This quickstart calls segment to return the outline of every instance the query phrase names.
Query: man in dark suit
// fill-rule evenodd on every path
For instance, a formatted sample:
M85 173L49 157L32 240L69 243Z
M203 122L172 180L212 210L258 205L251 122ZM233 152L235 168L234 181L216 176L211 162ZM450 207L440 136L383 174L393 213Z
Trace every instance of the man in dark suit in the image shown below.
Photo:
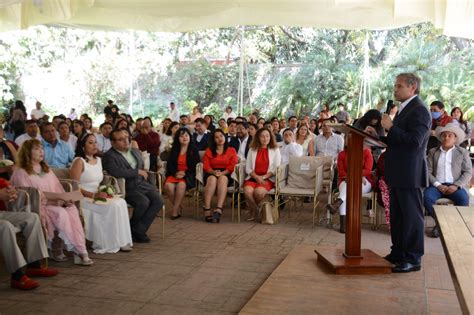
M427 164L425 154L431 126L431 116L425 105L418 96L421 82L417 76L411 73L403 73L397 76L394 88L394 95L397 101L401 102L398 114L393 120L385 113L382 118L382 125L388 132L385 141L388 146L385 155L385 178L390 190L390 213L392 248L386 259L395 265L392 272L406 272L417 271L421 269L421 258L424 253L424 222L422 188L428 187Z
M148 173L143 168L144 164L140 152L136 149L130 148L128 133L122 130L115 130L109 135L112 143L112 148L103 155L103 168L111 175L118 178L124 178L126 187L126 200L133 208L133 214L130 222L132 235L134 242L141 243L148 243L150 240L146 234L154 219L159 211L163 207L163 202L157 187L148 182Z
M209 134L206 128L206 123L203 118L196 118L194 122L194 132L192 135L192 140L194 143L198 151L205 151L208 147L209 138Z

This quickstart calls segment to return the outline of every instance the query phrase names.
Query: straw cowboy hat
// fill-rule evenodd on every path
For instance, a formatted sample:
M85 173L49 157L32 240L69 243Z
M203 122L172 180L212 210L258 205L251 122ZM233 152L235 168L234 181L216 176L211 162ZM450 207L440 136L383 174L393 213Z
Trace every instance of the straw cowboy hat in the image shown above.
M460 144L464 141L465 137L465 134L463 130L455 123L448 123L447 125L443 127L441 126L437 127L435 131L436 136L441 142L441 134L444 132L451 132L455 134L456 136L456 143L454 144L458 145Z

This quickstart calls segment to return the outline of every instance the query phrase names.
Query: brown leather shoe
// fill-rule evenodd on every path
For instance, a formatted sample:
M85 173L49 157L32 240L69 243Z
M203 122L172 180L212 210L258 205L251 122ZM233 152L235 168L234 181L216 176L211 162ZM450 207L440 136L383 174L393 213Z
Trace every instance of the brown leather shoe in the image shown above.
M343 201L342 199L338 198L331 204L327 204L326 207L326 209L332 214L334 215L335 214L338 212L340 206L342 205Z

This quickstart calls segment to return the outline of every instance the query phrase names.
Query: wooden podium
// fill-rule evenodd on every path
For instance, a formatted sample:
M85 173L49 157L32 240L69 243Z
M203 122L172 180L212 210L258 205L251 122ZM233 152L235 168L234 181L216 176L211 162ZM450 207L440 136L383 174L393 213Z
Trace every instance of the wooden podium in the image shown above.
M361 217L360 213L361 199L362 176L363 148L364 142L383 148L387 146L374 137L360 130L345 124L334 124L333 126L336 130L346 134L348 158L346 216L345 250L335 248L317 247L315 250L321 263L337 274L380 274L391 273L391 269L392 265L387 261L369 249L361 249Z

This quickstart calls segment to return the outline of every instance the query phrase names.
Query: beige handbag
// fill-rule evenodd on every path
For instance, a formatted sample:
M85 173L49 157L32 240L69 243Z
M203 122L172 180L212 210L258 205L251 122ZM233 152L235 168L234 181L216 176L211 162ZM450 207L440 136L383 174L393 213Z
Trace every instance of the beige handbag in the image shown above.
M271 224L269 225L277 224L279 219L279 212L277 208L275 207L273 202L264 202L261 206L259 210L259 217L262 224Z

